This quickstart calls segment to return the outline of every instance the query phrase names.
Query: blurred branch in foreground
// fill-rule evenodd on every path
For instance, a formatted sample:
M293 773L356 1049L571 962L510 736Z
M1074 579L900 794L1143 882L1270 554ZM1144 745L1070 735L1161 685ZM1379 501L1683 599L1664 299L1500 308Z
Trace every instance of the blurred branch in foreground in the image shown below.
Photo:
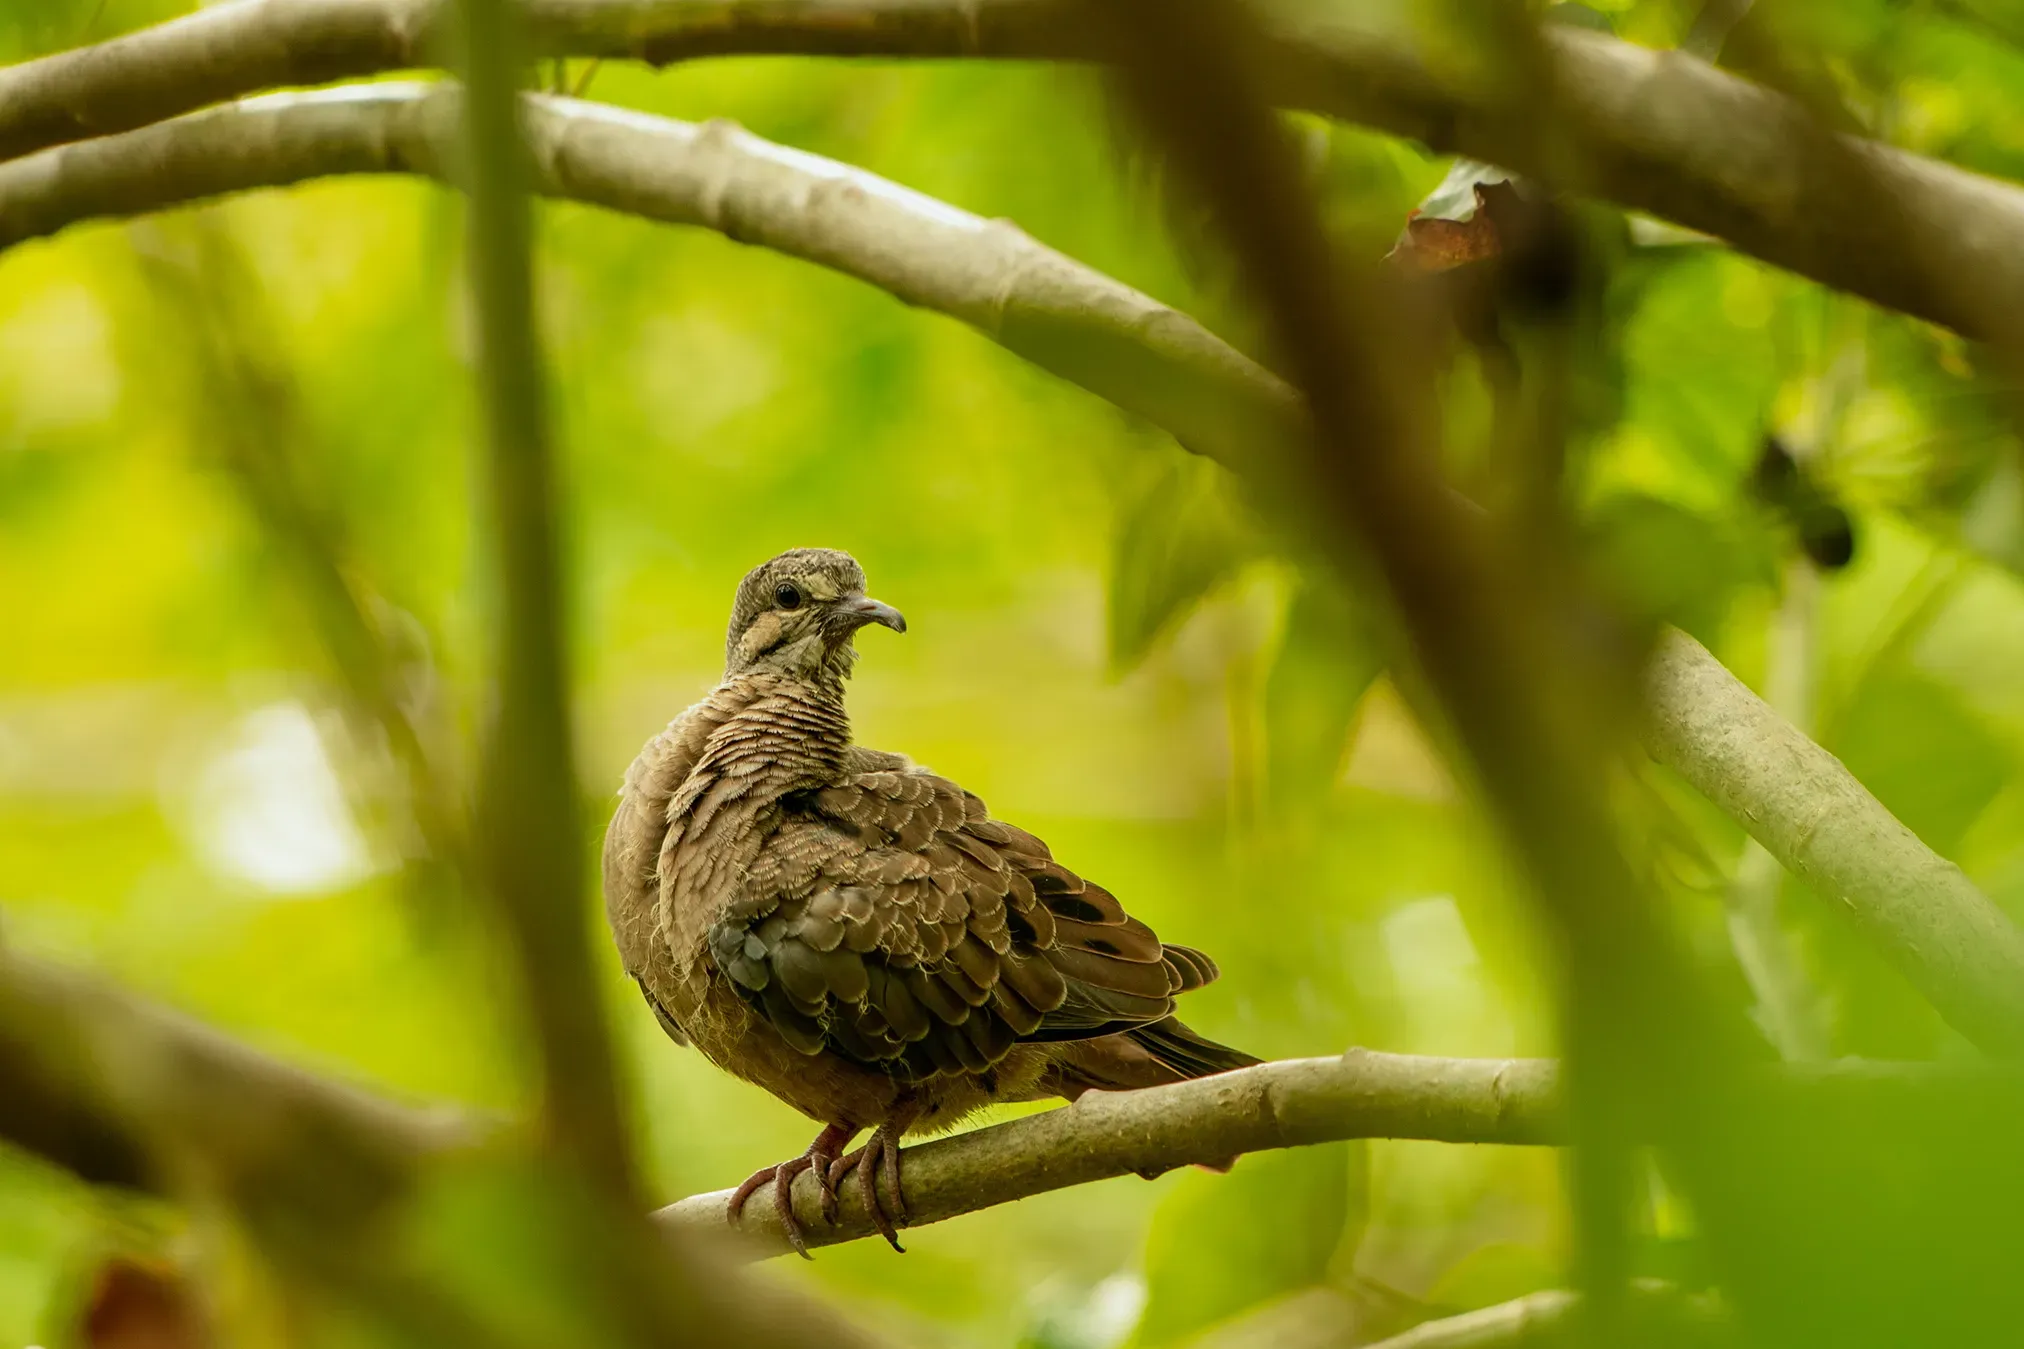
M776 146L722 122L700 126L539 96L527 101L538 191L674 224L701 226L857 277L911 304L959 318L1031 362L1165 428L1183 445L1243 474L1279 473L1303 423L1297 395L1284 383L1186 316L1036 242L1012 225L978 218L860 170ZM1864 929L1956 1028L1987 1050L2024 1051L2024 935L1951 864L1920 843L1832 756L1792 729L1690 638L1672 636L1645 674L1646 745L1824 893L1841 895ZM414 86L379 85L320 94L267 97L0 165L0 247L87 220L152 211L216 195L346 173L411 172L446 177L455 139L455 94ZM1856 813L1844 820L1814 819L1820 789ZM1909 933L1917 951L1894 944Z
M1819 154L1822 136L1799 103L1680 52L1656 52L1589 32L1547 25L1539 36L1563 104L1551 142L1508 115L1498 94L1458 66L1427 60L1408 37L1352 24L1271 17L1265 87L1282 105L1350 120L1528 174L1553 176L1538 156L1549 151L1581 166L1581 190L1722 238L1752 255L1851 293L1981 338L2024 307L2024 193L2008 184L1860 138L1837 138L1849 153L1839 164ZM258 0L212 7L101 44L0 69L0 158L123 130L251 92L435 64L442 59L439 8L432 0ZM533 43L543 54L664 62L736 53L1081 60L1093 56L1091 37L1050 0L537 0L527 7ZM1897 248L1905 219L1947 225L1919 230L1919 256ZM1882 197L1902 203L1902 216L1857 207Z
M417 1255L399 1239L447 1162L496 1156L512 1141L498 1125L444 1109L420 1110L389 1102L278 1062L202 1025L56 967L0 951L0 1137L97 1183L181 1196L223 1198L250 1229L264 1254L284 1271L433 1332L432 1343L522 1344L524 1326L509 1333L484 1322L503 1311L470 1312L407 1266ZM570 1289L576 1298L602 1291L613 1277L653 1281L661 1292L648 1307L661 1317L655 1343L761 1343L829 1349L868 1349L873 1342L835 1314L778 1288L761 1295L685 1234L666 1232L657 1241L643 1222L614 1232L569 1211L534 1209L526 1221L552 1223L565 1212L575 1260L611 1255L628 1269L575 1273L598 1287Z
M565 656L558 494L549 440L546 379L535 329L529 173L518 100L524 63L520 13L512 0L460 0L466 98L462 99L460 177L467 192L468 265L476 337L478 402L485 443L482 472L490 510L490 561L497 567L493 685L497 701L484 724L473 839L488 893L503 920L539 1056L546 1140L619 1213L637 1208L637 1181L618 1097L616 1067L584 922L582 845Z
M1626 864L1602 792L1605 771L1626 731L1630 670L1598 644L1573 641L1586 597L1551 563L1552 541L1487 529L1452 502L1441 484L1432 369L1400 350L1397 294L1374 269L1337 256L1288 136L1262 97L1266 56L1241 8L1218 0L1091 0L1079 11L1112 45L1123 95L1143 119L1147 137L1173 157L1216 218L1312 414L1312 435L1296 442L1296 488L1312 496L1311 516L1299 515L1346 583L1370 569L1380 577L1457 752L1562 957L1577 1274L1598 1343L1623 1333L1632 1147L1639 1137L1656 1137L1681 1172L1724 1270L1746 1295L1760 1291L1748 1253L1762 1201L1737 1142L1750 1127L1735 1079L1742 1040L1704 989Z

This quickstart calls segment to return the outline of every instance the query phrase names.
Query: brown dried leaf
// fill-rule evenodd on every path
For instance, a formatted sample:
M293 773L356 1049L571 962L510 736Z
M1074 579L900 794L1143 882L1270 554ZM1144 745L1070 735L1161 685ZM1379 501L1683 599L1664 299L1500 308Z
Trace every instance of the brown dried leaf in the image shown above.
M192 1291L180 1272L168 1263L145 1261L129 1256L115 1256L99 1271L91 1299L82 1319L79 1343L89 1349L203 1349L207 1341Z
M1409 218L1404 233L1387 258L1393 265L1424 273L1443 271L1501 256L1513 235L1522 231L1528 204L1509 180L1473 185L1474 210L1465 218L1453 219L1426 215L1416 209Z

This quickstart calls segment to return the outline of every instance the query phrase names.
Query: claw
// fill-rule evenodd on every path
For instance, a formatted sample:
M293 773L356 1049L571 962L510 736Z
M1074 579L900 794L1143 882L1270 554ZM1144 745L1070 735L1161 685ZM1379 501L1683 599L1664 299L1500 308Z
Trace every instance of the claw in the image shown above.
M897 1252L905 1253L897 1235L897 1226L907 1225L909 1218L901 1186L901 1166L898 1142L899 1130L889 1122L879 1126L863 1146L832 1163L828 1178L833 1184L853 1169L857 1170L859 1187L866 1211L876 1229ZM893 1199L890 1213L882 1203L877 1184L882 1175Z
M786 1241L799 1256L811 1260L804 1228L793 1209L792 1188L794 1179L803 1171L813 1170L817 1178L820 1206L825 1220L834 1224L837 1206L834 1178L837 1154L855 1130L837 1124L826 1127L802 1156L756 1171L734 1191L726 1205L727 1223L738 1227L746 1201L761 1188L771 1184L774 1208Z

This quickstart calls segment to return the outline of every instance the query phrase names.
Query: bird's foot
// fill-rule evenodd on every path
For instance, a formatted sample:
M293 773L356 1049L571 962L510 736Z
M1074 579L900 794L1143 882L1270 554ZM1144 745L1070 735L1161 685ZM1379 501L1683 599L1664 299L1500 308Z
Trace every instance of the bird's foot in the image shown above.
M860 1189L867 1212L879 1232L897 1252L905 1253L897 1237L897 1227L907 1225L909 1218L901 1186L901 1152L898 1138L903 1127L889 1120L877 1128L864 1145L830 1164L828 1178L832 1187L855 1167L858 1173ZM890 1210L881 1203L877 1183L882 1174L891 1195Z
M803 1259L811 1259L804 1228L793 1210L792 1183L801 1172L812 1170L816 1175L823 1218L833 1224L837 1213L835 1166L842 1147L856 1130L837 1125L826 1126L803 1155L755 1172L732 1193L726 1211L728 1224L738 1226L746 1201L770 1182L775 1210L788 1243Z

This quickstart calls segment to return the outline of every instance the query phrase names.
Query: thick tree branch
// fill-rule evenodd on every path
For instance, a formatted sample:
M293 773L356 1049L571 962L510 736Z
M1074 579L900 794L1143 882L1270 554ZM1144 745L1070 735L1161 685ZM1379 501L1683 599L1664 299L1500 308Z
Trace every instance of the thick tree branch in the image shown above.
M1675 631L1662 640L1646 673L1646 742L1651 752L1731 815L1784 866L1830 897L1839 897L1853 920L1956 1029L1983 1046L2024 1056L2024 933L1954 865L1928 848L1861 785L1835 757L1800 733L1742 684L1691 638Z
M724 122L696 126L564 99L534 97L526 114L538 191L674 224L701 226L857 277L911 304L959 318L1039 366L1165 428L1183 444L1249 476L1273 470L1305 423L1292 389L1188 317L1038 243L1009 223L985 221L865 172L768 143ZM1746 777L1717 780L1715 755L1804 740L1697 645L1676 638L1663 647L1646 678L1647 745L1753 831L1782 819L1786 846L1759 836L1781 860L1843 895L1869 933L1888 944L1909 936L1918 951L1893 950L1909 978L1963 1033L1990 1050L2024 1048L2024 937L1946 861L1922 846L1825 751L1760 757ZM378 85L313 94L269 96L0 165L0 248L88 219L137 214L218 195L338 174L408 172L443 177L455 146L455 93L421 86ZM1868 805L1860 827L1796 816L1820 789ZM1750 738L1730 734L1739 723L1778 728Z
M1580 164L1580 189L1720 237L1765 260L1868 299L1977 336L2024 307L2024 190L1929 159L1856 139L1843 142L1854 158L1820 155L1820 138L1796 103L1684 54L1649 51L1587 32L1549 28L1542 42L1556 69L1564 157ZM98 45L0 70L0 158L128 128L264 89L416 67L438 59L437 7L429 0L249 0L217 6ZM528 17L536 45L549 54L666 61L730 53L797 53L864 56L1089 59L1094 39L1050 0L531 0ZM1285 105L1345 118L1521 171L1553 177L1558 165L1538 162L1549 142L1515 120L1481 84L1423 61L1409 37L1332 22L1275 20L1269 69L1272 93ZM1918 230L1921 258L1891 245L1908 221ZM1880 194L1903 205L1902 218L1857 207ZM1944 281L1974 277L1973 289Z

